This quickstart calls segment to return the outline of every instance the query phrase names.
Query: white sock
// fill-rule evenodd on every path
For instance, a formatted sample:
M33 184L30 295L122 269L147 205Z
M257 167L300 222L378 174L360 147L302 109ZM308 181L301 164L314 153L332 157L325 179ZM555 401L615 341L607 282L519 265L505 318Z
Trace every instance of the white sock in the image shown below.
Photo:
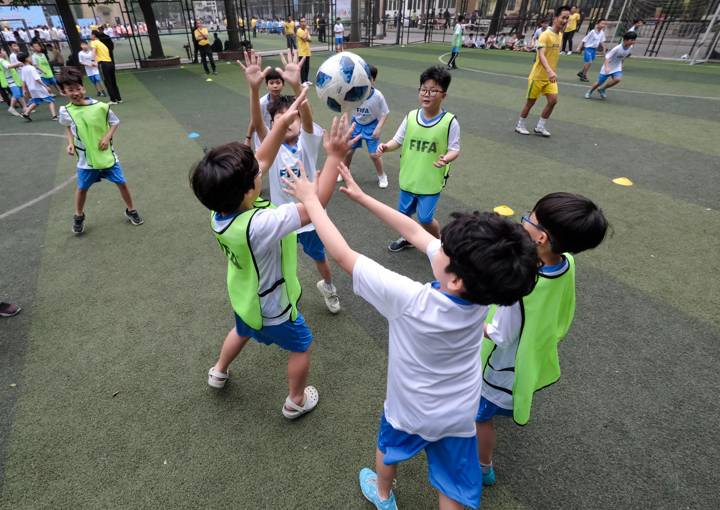
M545 119L541 117L538 121L537 126L538 129L543 129L545 126L546 119Z
M487 465L482 463L481 464L482 473L485 474L489 473L493 466L492 461L491 463Z

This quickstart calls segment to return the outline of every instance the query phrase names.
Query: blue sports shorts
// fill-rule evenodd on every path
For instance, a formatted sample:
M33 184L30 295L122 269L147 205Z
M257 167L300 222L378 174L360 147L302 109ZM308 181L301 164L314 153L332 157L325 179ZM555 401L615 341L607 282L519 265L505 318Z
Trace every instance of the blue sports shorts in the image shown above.
M31 98L29 102L35 105L39 105L45 103L53 103L55 102L53 98L49 96L42 98Z
M298 233L297 240L302 246L304 251L309 257L318 262L326 261L326 256L324 246L316 231L312 230Z
M513 417L513 411L498 406L483 397L482 396L475 421L480 423L488 421L496 415L507 416Z
M335 45L342 45L343 43L343 37L340 37L336 36L335 39Z
M600 73L598 77L598 84L601 85L606 82L609 78L617 79L621 78L623 74L621 73L623 72L619 71L618 72L607 74Z
M96 74L94 75L88 75L89 80L94 84L97 84L101 82L102 81L101 78L100 74Z
M401 189L398 201L398 211L410 217L417 212L417 218L419 223L424 224L430 224L434 217L436 208L440 197L440 193L433 195L417 195L413 193L405 191Z
M371 137L379 121L376 120L364 125L356 122L352 137L356 137L357 135L361 135L360 139L352 146L353 150L361 148L363 140L366 142L367 149L370 154L375 154L379 145L379 139Z
M116 184L124 184L126 181L120 164L117 161L114 166L108 169L101 170L77 168L77 185L79 190L87 190L95 183L100 181L101 179L105 179Z
M292 352L306 352L309 348L313 340L313 336L311 331L304 321L302 314L298 313L298 317L295 321L289 320L277 325L271 326L264 326L260 330L256 330L245 324L239 316L235 313L236 330L238 335L242 337L251 337L256 341L268 345L276 345L285 350Z
M596 56L597 48L584 48L583 57L583 62L586 63L590 63L595 60Z
M57 82L55 77L45 78L47 77L41 77L41 80L46 86L57 85Z
M380 421L380 426L377 439L377 447L384 455L383 463L387 465L396 464L411 459L423 449L426 453L428 464L428 474L431 484L446 496L466 506L476 509L480 507L482 484L478 483L482 477L478 454L476 436L468 437L446 437L434 442L428 441L419 436L394 429L382 414Z
M18 99L22 99L23 97L23 93L21 88L17 86L8 86L9 89L13 98Z

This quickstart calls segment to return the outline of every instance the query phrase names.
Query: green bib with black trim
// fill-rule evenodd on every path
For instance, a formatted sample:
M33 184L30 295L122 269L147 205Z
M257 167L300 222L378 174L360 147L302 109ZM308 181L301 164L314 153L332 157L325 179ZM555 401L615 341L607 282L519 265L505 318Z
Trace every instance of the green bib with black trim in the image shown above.
M399 184L402 190L418 195L434 195L440 193L444 187L449 176L451 164L437 169L434 164L440 156L447 153L450 125L455 116L448 112L444 112L438 120L431 126L424 126L417 121L421 111L417 109L408 113L406 120L406 129L401 151Z
M280 240L282 279L274 283L267 289L259 289L259 272L249 239L249 231L252 219L259 210L274 207L268 200L257 198L254 207L237 215L222 232L213 231L221 249L228 259L227 286L231 303L234 310L244 323L254 329L259 330L263 327L263 318L260 298L268 294L284 283L284 288L288 298L291 320L296 320L298 315L297 305L301 294L301 287L297 275L297 233L292 232Z
M42 72L42 76L45 78L51 78L54 76L50 65L46 57L43 53L35 53L32 57L37 66Z
M538 274L538 281L533 291L521 300L522 322L521 333L515 360L513 390L513 420L520 425L525 425L529 422L534 393L557 382L561 375L558 352L558 344L566 335L573 321L576 301L575 290L575 266L573 256L565 253L570 268L562 274L554 277ZM495 346L490 339L484 338L482 348L482 364L484 373ZM488 315L486 322L491 322L494 314L494 308Z
M9 72L11 77L14 82L14 86L22 88L22 81L20 77L15 68L9 69L5 68L6 65L9 66L10 62L4 59L0 59L0 65L2 68L0 74L1 75L0 82L3 87L8 87L9 83L6 76L6 72Z
M111 145L105 150L99 149L99 143L108 131L110 126L108 121L109 109L109 104L101 102L85 105L77 105L70 103L65 107L75 125L77 135L84 145L85 157L94 170L104 170L113 167L116 161Z

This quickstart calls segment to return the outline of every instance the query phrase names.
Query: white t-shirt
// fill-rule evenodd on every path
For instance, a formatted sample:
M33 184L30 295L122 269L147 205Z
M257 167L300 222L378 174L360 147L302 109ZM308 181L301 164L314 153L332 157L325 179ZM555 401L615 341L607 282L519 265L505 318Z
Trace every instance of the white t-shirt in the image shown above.
M344 25L341 23L334 25L334 34L337 36L343 36L344 34Z
M366 125L379 120L381 117L389 114L389 109L383 94L378 90L373 88L367 99L359 106L355 110L353 114L353 121L357 124Z
M593 28L582 40L583 43L586 48L597 48L600 44L604 43L606 39L604 30L599 32Z
M37 69L32 65L23 65L20 71L21 79L22 79L30 94L31 98L45 98L51 95L41 80L41 76Z
M87 161L85 157L85 146L78 136L76 126L64 105L59 108L58 122L64 126L69 126L73 135L76 152L78 159L77 168L86 169L92 169L93 167ZM110 126L119 124L119 119L113 111L109 109L108 114L108 122ZM116 162L119 162L117 155L112 147L111 148ZM97 100L88 98L89 104L94 104L98 102Z
M18 64L19 62L17 58L17 54L15 53L11 53L10 52L9 57L10 64ZM14 68L19 71L21 70L18 68Z
M512 389L514 384L514 370L506 370L515 367L516 356L522 331L523 319L523 314L519 301L509 306L498 306L492 321L487 328L488 335L496 346L493 351L483 374L482 396L499 407L509 410L513 409ZM540 273L549 277L557 277L569 270L569 262L565 260L557 266L541 268Z
M283 278L280 239L302 226L298 210L296 204L285 204L275 208L260 209L256 212L250 222L249 229L249 243L256 263L259 276L258 294L262 294ZM263 326L269 326L281 324L289 319L291 311L288 307L289 303L285 283L281 283L270 292L260 298L261 309L263 318ZM222 217L216 212L212 219L212 228L217 232L223 231L238 216Z
M460 151L460 127L456 117L450 124L448 142L448 150L456 151ZM393 138L396 143L402 144L405 136L407 120L407 115L403 120L401 124ZM423 117L422 110L419 110L418 120L421 125L429 126L434 124L439 116L428 120Z
M359 256L353 270L353 288L355 293L367 301L389 321L389 336L387 390L384 410L386 419L395 429L420 436L429 441L436 441L446 437L473 437L475 433L475 418L479 405L482 382L480 355L483 325L488 309L443 293L432 283L422 284L385 268L365 256ZM428 246L427 254L430 260L437 254L442 244L437 239Z
M3 32L2 30L2 35L5 41L9 43L12 42L16 42L16 40L15 36L13 32L9 30L4 30Z
M80 64L84 65L87 75L90 76L98 75L100 74L98 66L94 66L95 62L95 58L94 53L91 49L87 51L81 51L78 53L78 57Z
M602 73L607 75L622 71L624 59L631 56L632 46L626 49L623 44L619 44L607 53L605 57L605 63L601 71Z
M296 147L292 147L284 143L280 147L276 157L268 172L268 177L270 186L271 202L276 205L296 203L296 199L283 191L283 184L281 178L287 175L287 165L299 176L298 160L302 161L309 180L314 181L316 176L316 168L319 154L323 144L323 130L318 124L313 124L313 133L307 133L302 127ZM312 223L299 228L298 232L304 232L314 230Z

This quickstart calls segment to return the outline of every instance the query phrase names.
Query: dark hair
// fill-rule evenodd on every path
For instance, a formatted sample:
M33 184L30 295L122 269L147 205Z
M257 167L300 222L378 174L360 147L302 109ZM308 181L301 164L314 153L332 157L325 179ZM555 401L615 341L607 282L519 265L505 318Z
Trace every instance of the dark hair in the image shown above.
M633 25L637 25L636 24L641 22L644 23L644 20L641 18L635 18L633 21Z
M604 240L608 227L608 222L602 210L593 202L582 195L564 192L555 192L542 197L536 204L533 211L540 226L548 232L553 253L569 252L574 254L597 247Z
M271 80L281 80L284 85L284 80L280 74L275 68L271 68L268 72L265 77L266 84Z
M91 34L98 38L101 34L101 32L96 29L91 31Z
M604 18L600 18L595 21L595 25L600 24L598 23L602 22L607 20Z
M369 64L368 66L370 70L370 75L373 81L377 79L378 71L377 67L375 65Z
M233 212L237 211L245 195L249 190L254 189L255 178L259 170L252 148L239 142L232 142L210 149L190 172L190 185L198 200L210 210L218 212Z
M83 73L78 68L74 67L62 67L58 74L56 75L56 79L58 87L62 90L67 86L72 85L76 85L83 86Z
M570 6L566 5L562 5L558 7L557 7L554 12L555 12L555 16L560 16L561 13L566 10L569 11L571 10Z
M633 31L628 31L630 32L626 32L623 36L623 40L636 40L637 38L637 33Z
M458 15L457 20L457 22L460 22L464 20L465 18L465 16L463 15Z
M17 60L22 63L23 63L29 58L29 54L25 52L21 52L17 54Z
M451 74L444 67L438 66L434 66L425 70L420 76L420 85L429 80L433 80L445 91L447 91L451 82Z
M477 211L473 213L452 213L452 221L441 230L441 239L443 250L451 261L445 270L453 273L462 279L464 288L461 297L475 303L483 305L493 304L510 305L531 292L536 282L539 261L536 247L527 233L521 225L492 213Z
M281 113L285 111L291 106L295 99L295 96L284 95L280 95L268 103L268 112L273 122L276 114Z

